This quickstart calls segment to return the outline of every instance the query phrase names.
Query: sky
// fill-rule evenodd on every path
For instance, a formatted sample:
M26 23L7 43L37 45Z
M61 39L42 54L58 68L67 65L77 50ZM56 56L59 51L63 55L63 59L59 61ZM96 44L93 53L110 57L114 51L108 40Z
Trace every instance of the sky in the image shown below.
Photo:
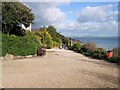
M71 37L107 37L118 36L118 3L116 2L72 2L68 0L68 2L22 2L26 5L31 8L35 16L34 24L32 26L33 30L35 28L39 28L43 26L47 26L52 25L56 27L57 31L66 36Z

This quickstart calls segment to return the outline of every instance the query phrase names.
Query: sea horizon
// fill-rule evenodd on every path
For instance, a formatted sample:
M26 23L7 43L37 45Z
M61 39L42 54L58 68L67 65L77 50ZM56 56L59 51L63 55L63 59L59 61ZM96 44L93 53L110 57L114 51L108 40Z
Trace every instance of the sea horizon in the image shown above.
M114 48L118 47L118 37L116 36L102 37L96 36L98 37L94 36L89 36L91 37L88 36L86 37L70 37L73 39L79 40L80 42L85 43L89 42L94 43L95 43L97 47L102 48L104 48L106 50L112 50Z

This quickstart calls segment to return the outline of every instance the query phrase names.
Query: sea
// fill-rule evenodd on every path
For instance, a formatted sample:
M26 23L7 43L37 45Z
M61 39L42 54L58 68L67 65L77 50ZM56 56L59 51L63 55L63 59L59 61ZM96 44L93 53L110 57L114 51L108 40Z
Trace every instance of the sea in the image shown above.
M104 48L106 50L112 50L114 48L118 47L118 37L74 37L72 38L80 41L83 43L83 44L89 42L95 43L97 47Z

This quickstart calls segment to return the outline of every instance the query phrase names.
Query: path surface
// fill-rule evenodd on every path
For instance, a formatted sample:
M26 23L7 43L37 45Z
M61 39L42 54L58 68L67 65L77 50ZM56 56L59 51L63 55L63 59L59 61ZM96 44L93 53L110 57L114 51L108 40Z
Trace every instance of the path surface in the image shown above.
M27 59L19 60L13 60L3 61L2 69L2 86L5 88L108 88L106 87L113 88L118 88L118 69L117 65L100 60L98 60L90 59L80 54L67 50L51 49L52 50L48 50L48 52L46 56L42 57L36 57Z

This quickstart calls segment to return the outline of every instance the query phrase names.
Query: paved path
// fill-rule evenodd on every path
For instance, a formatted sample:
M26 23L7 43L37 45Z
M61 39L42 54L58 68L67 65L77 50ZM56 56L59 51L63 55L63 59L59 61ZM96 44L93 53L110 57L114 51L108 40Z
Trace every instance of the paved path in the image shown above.
M28 59L18 60L13 60L3 61L2 82L3 80L2 84L4 88L108 88L117 88L118 86L118 69L117 65L110 63L104 62L106 61L90 59L80 54L67 50L62 50L50 49L52 50L48 50L48 52L46 56L42 57L36 57Z

